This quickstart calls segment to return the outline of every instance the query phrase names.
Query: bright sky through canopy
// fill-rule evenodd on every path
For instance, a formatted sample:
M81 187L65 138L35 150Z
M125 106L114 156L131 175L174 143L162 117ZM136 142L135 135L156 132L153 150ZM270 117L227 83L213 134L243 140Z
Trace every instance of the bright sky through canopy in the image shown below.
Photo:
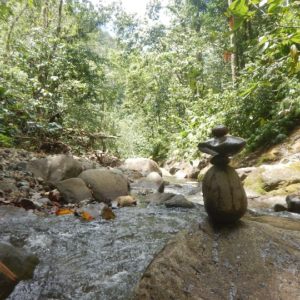
M130 13L134 13L138 15L140 17L144 17L146 11L146 7L150 0L119 0L123 7L126 12ZM162 8L160 20L164 23L168 23L169 19L164 10ZM109 4L114 2L118 2L119 1L108 0L102 0L101 2L104 4ZM162 0L161 2L163 6L167 4L168 0ZM95 4L96 4L100 1L97 0L90 0Z

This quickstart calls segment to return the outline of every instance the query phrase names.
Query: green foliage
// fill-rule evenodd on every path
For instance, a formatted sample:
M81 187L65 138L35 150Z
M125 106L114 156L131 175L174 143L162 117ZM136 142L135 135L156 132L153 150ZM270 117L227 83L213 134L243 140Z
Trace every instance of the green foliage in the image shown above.
M93 8L88 1L83 2L75 1L46 1L42 3L33 1L21 2L10 0L5 7L0 9L9 9L0 36L1 41L0 52L0 91L2 127L6 135L11 137L11 141L17 144L36 138L36 143L37 148L45 139L57 139L62 133L63 128L78 127L87 131L103 132L113 130L114 126L110 119L105 116L114 108L116 84L111 83L107 70L112 69L111 63L108 59L107 52L103 48L112 46L108 44L100 45L99 40L105 38L99 26L105 23L108 19L109 10L103 7L98 11ZM62 8L59 12L60 3L62 3Z
M147 156L160 161L173 157L188 159L199 155L197 148L198 141L208 138L211 127L223 123L229 126L230 132L246 138L250 150L282 141L293 127L299 123L300 91L300 48L299 1L263 0L236 0L228 7L226 0L170 0L166 7L159 0L151 1L147 10L148 19L142 19L126 13L117 5L96 8L88 1L69 0L29 1L8 0L0 2L0 121L0 142L1 146L30 145L37 147L44 141L50 140L67 142L80 152L79 139L85 140L86 148L96 147L109 148L123 156ZM119 137L108 142L89 140L92 134L100 132ZM169 25L160 23L159 13L166 8L171 16ZM115 29L114 35L104 31L103 26Z

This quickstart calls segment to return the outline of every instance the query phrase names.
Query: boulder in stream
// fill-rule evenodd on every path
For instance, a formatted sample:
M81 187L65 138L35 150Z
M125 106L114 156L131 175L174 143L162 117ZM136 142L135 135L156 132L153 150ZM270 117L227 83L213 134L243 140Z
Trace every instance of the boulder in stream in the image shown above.
M49 156L45 158L38 159L32 160L28 163L27 169L34 174L35 177L40 177L44 180L54 184L60 181L70 178L77 177L82 171L82 167L81 163L76 160L71 156L67 155L52 155L54 156Z
M141 173L145 176L152 172L156 172L162 175L161 171L157 163L154 161L150 159L146 158L127 158L122 166L124 169L135 170Z
M7 243L0 242L0 247L0 299L5 299L13 290L15 286L19 281L32 278L34 270L39 261L35 255L27 253L24 249L17 248ZM9 274L4 276L4 273Z
M91 192L86 185L84 181L80 178L71 178L63 181L58 182L56 185L57 188L64 200L69 203L77 203L83 200L90 199L92 198L92 194Z
M293 194L295 195L289 195L286 197L287 209L289 212L300 213L300 195L299 195Z
M93 169L87 170L83 172L79 176L92 191L94 197L97 201L102 202L110 202L119 196L123 196L128 195L129 191L129 186L127 178L119 171L115 171L104 168L102 169Z
M187 200L184 196L180 194L168 193L153 193L155 194L151 194L146 197L145 202L156 205L164 205L168 208L173 208L177 207L186 208L194 208L195 206L196 205L192 202Z
M241 221L234 225L219 228L215 228L206 221L180 233L168 243L150 264L144 273L137 287L134 300L159 299L174 299L178 300L185 299L198 300L203 299L212 300L235 299L298 299L300 294L300 225L298 221L290 221L285 218L273 218L277 227L259 222L264 222L264 217L260 217L258 222L245 220ZM266 223L270 223L271 216Z

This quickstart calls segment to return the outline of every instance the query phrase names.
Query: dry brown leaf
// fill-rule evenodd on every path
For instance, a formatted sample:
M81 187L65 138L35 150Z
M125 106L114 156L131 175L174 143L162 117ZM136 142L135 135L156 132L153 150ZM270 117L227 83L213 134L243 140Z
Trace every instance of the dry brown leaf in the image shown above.
M66 208L60 208L56 210L55 214L58 215L64 215L73 214L74 212L74 210Z
M94 218L89 212L85 211L83 211L81 215L81 217L85 220L90 221L94 219Z

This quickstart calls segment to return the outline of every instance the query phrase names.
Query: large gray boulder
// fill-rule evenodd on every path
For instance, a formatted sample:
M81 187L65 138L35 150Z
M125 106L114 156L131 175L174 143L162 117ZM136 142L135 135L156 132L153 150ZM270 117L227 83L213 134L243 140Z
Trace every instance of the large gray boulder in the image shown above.
M82 171L82 165L76 160L71 156L67 155L52 155L54 156L49 156L45 158L32 160L28 164L27 169L34 174L35 177L41 177L46 181L54 184L60 181L70 178L77 177Z
M298 221L290 221L285 218L272 218L276 227L259 222L264 222L264 217L260 217L258 222L246 220L240 221L234 226L219 228L214 228L206 221L199 225L195 226L188 231L182 232L172 239L150 264L143 275L136 289L135 299L141 300L160 299L192 300L255 299L259 300L272 299L299 299L300 291L300 225ZM266 223L272 223L269 216Z
M91 192L85 183L81 178L72 178L62 181L58 182L56 185L57 188L61 194L64 200L69 203L77 203L83 200L89 199L93 198Z
M143 174L143 176L147 176L148 174L152 172L156 172L162 175L161 171L157 163L154 161L150 159L146 158L127 158L122 166L122 168L126 169L133 170L137 171Z
M17 248L7 243L0 242L0 247L0 299L5 299L13 290L16 285L19 281L32 278L34 270L39 261L35 255L27 253L24 249ZM6 267L11 272L5 272Z
M127 178L120 173L122 172L105 169L91 169L83 172L79 176L92 191L94 197L97 201L102 202L109 202L120 196L128 195L129 191L129 186Z

